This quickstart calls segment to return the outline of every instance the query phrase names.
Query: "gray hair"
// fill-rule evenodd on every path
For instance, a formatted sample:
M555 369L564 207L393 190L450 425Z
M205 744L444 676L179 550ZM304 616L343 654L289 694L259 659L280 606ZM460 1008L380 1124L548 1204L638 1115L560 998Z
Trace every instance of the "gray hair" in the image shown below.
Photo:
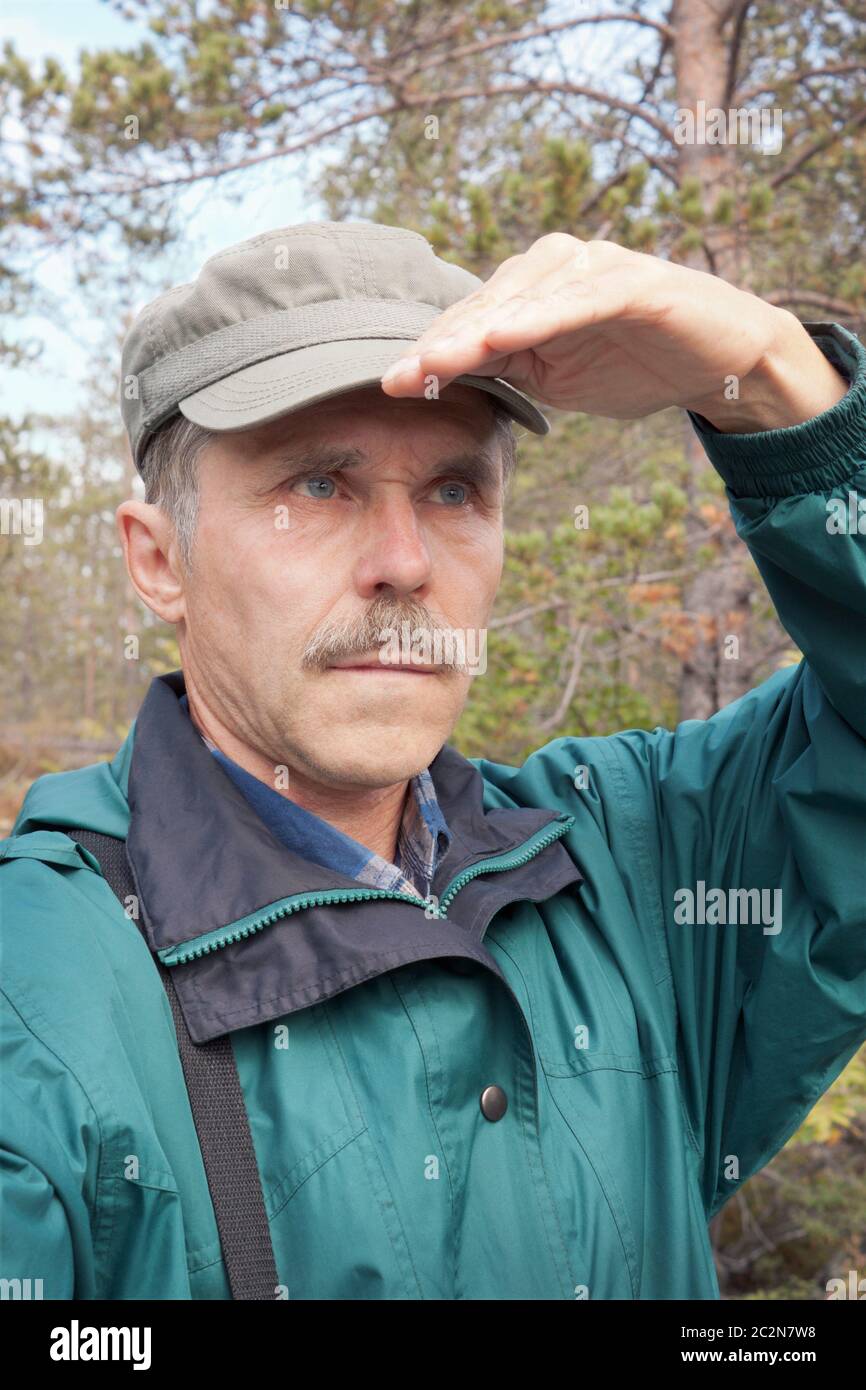
M199 503L198 478L198 459L203 449L218 436L178 413L160 426L147 442L140 464L140 472L145 486L145 501L159 507L167 513L174 525L182 562L188 573L192 567L192 555ZM506 489L516 468L516 443L511 416L494 396L489 398L493 410L494 422L503 456L503 481Z
M197 520L199 496L197 462L202 449L216 437L212 432L194 423L178 412L158 428L147 442L139 467L145 490L145 501L161 508L173 522L183 565L187 572L191 570L193 544Z

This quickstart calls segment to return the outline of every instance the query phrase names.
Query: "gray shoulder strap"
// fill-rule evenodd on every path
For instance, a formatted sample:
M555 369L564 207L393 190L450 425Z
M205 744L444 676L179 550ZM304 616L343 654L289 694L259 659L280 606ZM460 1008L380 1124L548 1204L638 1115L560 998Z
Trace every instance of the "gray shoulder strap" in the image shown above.
M219 1036L201 1045L191 1040L170 971L151 953L169 998L192 1114L202 1155L233 1300L276 1300L278 1280L258 1166L230 1035ZM98 859L103 875L121 903L136 891L123 840L81 828L65 831Z

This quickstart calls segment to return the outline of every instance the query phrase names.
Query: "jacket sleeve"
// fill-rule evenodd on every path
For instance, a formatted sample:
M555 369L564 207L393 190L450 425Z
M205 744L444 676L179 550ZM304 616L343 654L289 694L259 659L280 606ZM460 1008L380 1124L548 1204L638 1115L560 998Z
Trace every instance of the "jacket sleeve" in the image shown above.
M645 877L660 899L663 986L675 996L682 1096L702 1157L701 1179L707 1215L713 1215L738 1187L782 1146L866 1038L866 353L855 337L834 325L807 325L817 343L850 381L849 392L836 406L802 425L761 434L723 435L695 416L692 421L713 464L724 479L735 526L753 555L783 624L805 657L799 665L782 671L706 721L686 721L672 731L631 731L602 740L605 764L634 815Z
M29 1029L5 995L0 995L0 1084L3 1088L0 1109L0 1276L10 1297L62 1300L93 1297L92 1277L93 1259L90 1219L86 1198L86 1159L84 1139L88 1121L76 1082L56 1056ZM63 1118L50 1125L48 1116Z

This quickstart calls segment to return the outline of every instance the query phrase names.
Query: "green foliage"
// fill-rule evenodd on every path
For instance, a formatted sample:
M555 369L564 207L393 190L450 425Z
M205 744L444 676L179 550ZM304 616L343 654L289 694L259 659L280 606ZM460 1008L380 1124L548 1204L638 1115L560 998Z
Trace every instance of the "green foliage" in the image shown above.
M855 1138L866 1138L866 1048L860 1050L848 1064L832 1088L821 1097L791 1141L793 1145L813 1143L835 1144L847 1134Z
M866 1050L862 1048L801 1128L770 1164L752 1179L725 1206L712 1223L722 1298L753 1300L777 1299L826 1300L828 1279L846 1277L850 1269L859 1270L861 1278L866 1267L866 1154L866 1134ZM840 1123L827 1125L826 1118L835 1111ZM822 1113L816 1124L816 1110Z

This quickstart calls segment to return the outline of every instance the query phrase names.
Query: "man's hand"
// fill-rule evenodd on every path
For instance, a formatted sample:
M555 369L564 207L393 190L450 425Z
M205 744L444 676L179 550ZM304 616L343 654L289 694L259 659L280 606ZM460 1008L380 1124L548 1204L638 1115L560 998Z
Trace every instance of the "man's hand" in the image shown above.
M412 348L383 377L383 389L392 396L422 395L431 375L442 389L463 373L502 377L549 406L616 418L634 418L674 405L700 413L721 431L742 433L796 425L828 409L846 393L847 385L794 316L714 276L601 241L583 242L564 233L542 236L525 253L505 260L482 287L443 312Z

